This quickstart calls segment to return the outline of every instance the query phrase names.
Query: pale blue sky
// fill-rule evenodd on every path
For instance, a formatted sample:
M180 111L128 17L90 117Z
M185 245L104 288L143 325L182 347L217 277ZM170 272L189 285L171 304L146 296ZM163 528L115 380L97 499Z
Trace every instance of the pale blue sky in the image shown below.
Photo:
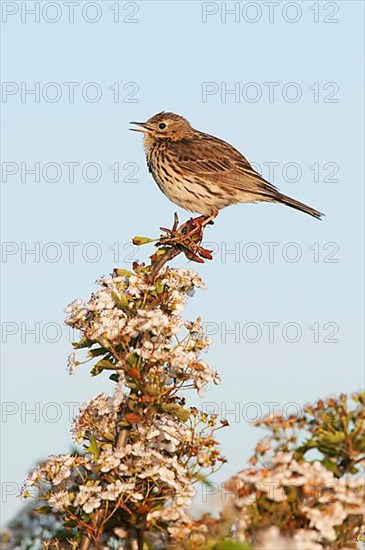
M86 367L70 378L65 371L70 346L68 332L63 325L63 307L76 297L88 298L97 278L139 256L146 258L151 248L135 252L128 243L134 234L156 236L159 225L170 225L175 207L160 192L145 167L141 137L128 131L129 120L143 120L164 109L186 115L194 126L231 142L256 164L279 162L274 182L283 191L327 213L323 222L279 205L241 205L225 210L205 235L218 252L213 263L192 266L205 278L207 288L190 302L187 315L201 315L214 335L208 361L221 373L222 385L210 390L203 402L215 402L215 411L235 410L240 416L227 415L232 425L221 433L222 446L230 462L216 478L218 482L243 467L259 434L246 419L276 402L280 409L290 402L300 404L329 394L358 390L363 382L362 294L363 174L362 40L363 2L353 1L324 3L299 2L296 14L284 1L275 10L273 23L263 2L254 2L256 11L244 12L246 2L241 3L236 23L232 14L223 24L221 3L181 2L120 2L120 17L139 21L113 23L112 1L98 2L100 20L94 24L82 19L81 8L75 8L74 23L68 23L69 13L61 1L58 10L41 13L39 24L23 10L34 2L2 2L8 12L20 8L3 23L3 78L10 93L2 100L3 170L19 170L2 182L3 206L2 223L5 252L2 265L4 277L2 301L3 336L2 397L4 402L2 480L3 522L10 518L21 505L13 494L38 459L70 449L68 402L80 403L113 386L106 378L90 379ZM102 171L99 181L91 182L82 177L82 166L96 162ZM28 88L39 82L40 102L28 95L21 102L21 83ZM137 167L136 181L113 181L115 163L119 163L121 180ZM42 173L38 182L21 170L38 162ZM286 163L298 163L303 175L296 183L291 168L285 178ZM89 83L95 82L102 97L95 103L84 100L96 91ZM217 93L201 101L204 81ZM74 103L69 103L67 82L76 82ZM241 96L222 96L223 82L228 90L236 86ZM39 342L25 332L39 322ZM67 164L76 161L74 182L69 181ZM278 322L273 342L269 342L269 322ZM46 163L57 163L61 170L59 181L50 182L57 172ZM25 249L39 246L39 257L24 255ZM286 342L300 325L299 342ZM275 82L273 103L269 101L269 82ZM39 406L39 419L24 411ZM263 95L257 102L249 102L256 89ZM45 101L58 91L62 93L58 102ZM84 14L89 20L99 15L92 8ZM275 243L273 262L269 261L269 244ZM74 244L74 262L69 261L70 242ZM290 102L296 89L302 93L297 102ZM203 9L216 12L201 21ZM92 167L85 171L89 180L95 176ZM113 100L119 82L120 102ZM313 180L316 167L320 169L318 183ZM225 334L236 326L240 335ZM297 262L288 261L297 253L301 255ZM225 252L235 248L238 257ZM323 23L325 17L339 22ZM258 262L249 261L259 253ZM175 264L187 265L183 258ZM256 24L246 21L258 17ZM285 21L297 17L297 23Z

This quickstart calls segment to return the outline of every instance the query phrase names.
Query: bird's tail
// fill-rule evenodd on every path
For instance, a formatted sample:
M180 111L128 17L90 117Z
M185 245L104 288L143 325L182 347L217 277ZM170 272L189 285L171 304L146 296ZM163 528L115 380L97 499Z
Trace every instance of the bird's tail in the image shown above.
M313 208L303 203L281 193L276 196L276 201L284 204L298 210L310 215L320 220L324 214Z

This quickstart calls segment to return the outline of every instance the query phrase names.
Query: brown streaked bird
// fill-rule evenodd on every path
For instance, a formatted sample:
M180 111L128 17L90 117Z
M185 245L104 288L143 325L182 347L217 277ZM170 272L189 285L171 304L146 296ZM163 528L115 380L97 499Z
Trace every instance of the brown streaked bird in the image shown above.
M281 193L278 189L260 176L241 153L228 143L218 138L194 129L184 117L170 112L162 112L150 118L145 122L130 122L141 128L131 130L142 132L148 167L160 189L170 200L186 210L199 213L205 216L215 216L220 209L232 204L250 202L268 202L281 203L320 219L323 214L315 209Z

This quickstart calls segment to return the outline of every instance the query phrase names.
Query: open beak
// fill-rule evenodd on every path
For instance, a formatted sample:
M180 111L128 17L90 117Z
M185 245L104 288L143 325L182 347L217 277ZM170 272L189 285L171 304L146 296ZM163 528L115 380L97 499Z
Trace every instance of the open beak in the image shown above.
M130 128L131 132L132 131L140 132L146 134L150 131L153 130L147 126L146 123L140 122L130 122L130 124L133 124L141 127L141 129L135 128Z

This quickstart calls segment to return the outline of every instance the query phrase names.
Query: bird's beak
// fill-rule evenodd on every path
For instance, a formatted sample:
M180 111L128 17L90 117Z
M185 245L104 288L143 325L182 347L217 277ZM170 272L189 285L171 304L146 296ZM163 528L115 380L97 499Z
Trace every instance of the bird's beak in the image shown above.
M132 131L140 132L145 134L149 133L152 129L147 126L146 123L142 122L130 122L130 124L133 124L141 127L141 129L135 128L130 128L131 132Z

